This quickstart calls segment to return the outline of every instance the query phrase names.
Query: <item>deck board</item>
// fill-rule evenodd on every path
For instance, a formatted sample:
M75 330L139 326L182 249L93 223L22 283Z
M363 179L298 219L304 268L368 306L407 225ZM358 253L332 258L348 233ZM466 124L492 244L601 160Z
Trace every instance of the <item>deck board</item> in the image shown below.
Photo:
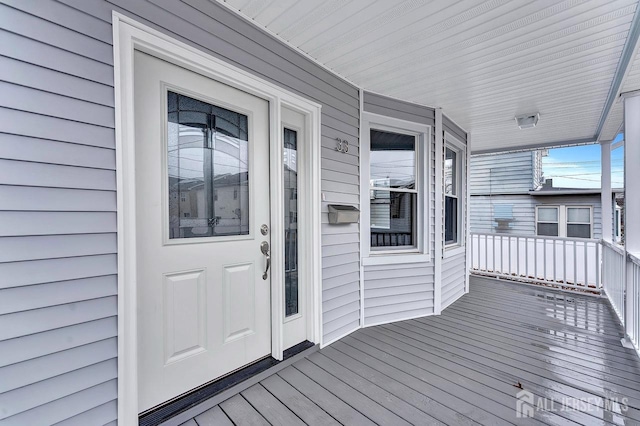
M634 350L622 347L620 341L623 331L607 302L601 298L471 276L471 291L443 311L442 315L392 323L362 329L299 361L198 416L189 425L259 424L360 425L383 424L458 425L510 425L640 424L640 359ZM586 403L578 410L536 411L534 418L516 418L516 395L521 387L533 393L536 399L545 399L559 405L567 399L583 399ZM626 398L630 409L621 411L619 406L604 406L603 398Z

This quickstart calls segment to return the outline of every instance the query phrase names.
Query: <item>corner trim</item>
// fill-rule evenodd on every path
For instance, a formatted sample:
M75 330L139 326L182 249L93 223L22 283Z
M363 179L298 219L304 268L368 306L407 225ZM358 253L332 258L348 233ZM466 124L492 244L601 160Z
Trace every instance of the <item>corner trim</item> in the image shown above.
M442 269L443 247L443 183L444 143L443 121L441 108L437 108L435 112L435 190L434 251L434 314L437 315L441 314L442 306Z

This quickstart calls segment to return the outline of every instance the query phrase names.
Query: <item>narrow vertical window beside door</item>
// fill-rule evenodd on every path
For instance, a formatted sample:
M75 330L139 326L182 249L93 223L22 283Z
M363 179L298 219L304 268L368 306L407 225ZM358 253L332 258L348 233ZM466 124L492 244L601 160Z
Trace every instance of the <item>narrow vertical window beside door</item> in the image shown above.
M249 235L248 116L173 92L168 92L168 150L167 155L169 199L169 239L221 236Z
M285 308L287 317L299 313L298 300L298 236L297 229L298 219L297 215L298 209L298 199L297 195L298 185L297 162L297 131L284 128L284 145L284 205L285 253Z

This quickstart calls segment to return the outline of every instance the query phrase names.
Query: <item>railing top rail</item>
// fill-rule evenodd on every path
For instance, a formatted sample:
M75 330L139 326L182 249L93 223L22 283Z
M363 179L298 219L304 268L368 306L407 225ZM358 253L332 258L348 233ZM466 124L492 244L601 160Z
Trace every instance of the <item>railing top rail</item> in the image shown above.
M471 232L471 235L482 236L505 237L518 238L523 238L545 240L554 240L578 242L598 243L602 240L596 239L578 238L564 237L542 236L535 235L517 234L486 233Z
M624 256L625 250L624 252L624 248L620 246L610 242L603 239L601 241L602 245L611 249L619 254Z
M630 253L627 253L627 255L630 261L636 265L636 266L640 266L640 258Z

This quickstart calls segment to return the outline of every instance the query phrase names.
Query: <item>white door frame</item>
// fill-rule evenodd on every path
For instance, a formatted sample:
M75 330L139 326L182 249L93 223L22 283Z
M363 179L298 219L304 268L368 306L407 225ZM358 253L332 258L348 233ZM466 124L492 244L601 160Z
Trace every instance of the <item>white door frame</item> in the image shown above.
M134 50L140 50L269 101L270 142L270 168L272 265L271 280L272 350L273 358L281 360L283 356L284 278L283 150L281 128L281 109L284 105L305 115L308 146L307 154L300 164L308 175L306 188L301 189L310 195L304 205L300 205L300 213L308 217L311 227L306 244L301 249L307 262L306 275L300 279L309 286L307 306L312 306L307 315L310 323L308 340L320 344L322 334L321 308L320 159L321 152L320 129L321 105L308 100L166 35L119 13L113 12L113 32L115 89L117 206L118 316L118 420L121 425L138 425L137 332L136 251L135 124L134 112L133 67Z

